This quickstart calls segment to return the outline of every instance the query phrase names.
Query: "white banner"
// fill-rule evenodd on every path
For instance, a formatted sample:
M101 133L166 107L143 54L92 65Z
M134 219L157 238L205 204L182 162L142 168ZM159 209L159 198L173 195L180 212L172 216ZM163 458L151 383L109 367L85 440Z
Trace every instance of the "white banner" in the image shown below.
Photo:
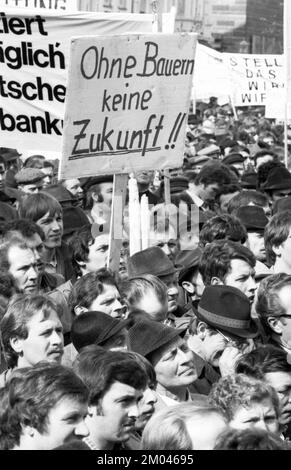
M98 174L125 173L141 170L174 168L182 166L186 123L193 77L196 42L196 34L150 34L148 35L128 35L113 37L90 37L76 38L72 40L63 143L63 157L61 167L61 178L69 178Z
M229 101L229 96L231 92L231 87L228 68L223 60L223 54L215 50L200 44L197 44L196 58L196 62L193 81L192 99L207 101L212 95L218 98L219 102L225 103Z
M241 106L266 105L267 97L270 90L274 98L278 90L278 99L280 99L280 91L284 86L284 64L283 55L265 55L243 54L237 54L223 53L225 63L229 68L230 77L232 84L234 106Z
M2 146L16 148L21 151L25 150L40 149L60 152L62 145L62 134L68 63L71 36L81 35L103 35L152 31L152 15L109 13L93 13L81 12L71 13L49 10L7 9L0 13L0 31L1 35L0 48L0 87L1 91L0 112L0 133Z

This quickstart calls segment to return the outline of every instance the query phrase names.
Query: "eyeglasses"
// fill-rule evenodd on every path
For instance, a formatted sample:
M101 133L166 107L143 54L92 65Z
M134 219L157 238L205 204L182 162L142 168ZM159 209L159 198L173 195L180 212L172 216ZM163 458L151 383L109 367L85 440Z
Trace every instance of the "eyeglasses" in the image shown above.
M217 333L223 337L229 346L230 346L234 347L242 351L249 347L250 345L248 339L241 339L239 338L235 340L231 339L226 336L220 331L216 329Z
M279 315L280 319L282 317L289 319L291 319L291 315L285 314Z

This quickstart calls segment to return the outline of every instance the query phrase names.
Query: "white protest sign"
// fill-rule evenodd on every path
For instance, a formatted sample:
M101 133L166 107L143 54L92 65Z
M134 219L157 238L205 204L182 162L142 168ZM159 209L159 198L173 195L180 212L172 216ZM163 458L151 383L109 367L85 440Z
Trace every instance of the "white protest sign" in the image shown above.
M140 170L164 169L182 166L185 133L194 66L196 34L152 34L150 35L128 35L112 37L90 37L74 38L72 42L63 141L63 158L61 164L61 178L69 178L102 174L129 173Z
M67 12L47 10L10 9L0 12L0 88L1 92L0 117L1 146L16 148L22 151L28 149L38 149L60 152L62 144L62 134L67 75L67 66L69 57L71 37L76 35L101 34L118 34L132 32L152 32L152 15L109 13Z
M284 85L284 78L283 55L265 55L243 54L236 54L224 53L224 62L228 65L233 89L233 100L235 106L252 106L265 105L269 90L278 90L278 96L280 96L280 90Z
M229 70L223 60L223 54L215 50L201 44L197 44L196 59L193 81L193 98L200 100L207 100L212 96L218 97L219 102L229 102L230 87Z

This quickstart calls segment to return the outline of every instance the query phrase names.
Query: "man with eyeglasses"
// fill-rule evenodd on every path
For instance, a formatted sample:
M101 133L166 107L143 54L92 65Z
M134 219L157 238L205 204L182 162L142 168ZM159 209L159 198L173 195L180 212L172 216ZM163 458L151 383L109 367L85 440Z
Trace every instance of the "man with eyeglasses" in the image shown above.
M234 367L237 360L242 354L252 350L255 345L254 340L258 335L259 331L257 325L251 317L251 306L247 297L240 291L234 287L219 285L206 287L203 293L197 309L197 319L195 319L189 329L190 335L188 339L188 344L191 349L213 367L218 374L223 376L234 372Z
M288 353L291 353L291 275L283 273L277 273L269 276L262 280L258 290L258 295L256 305L256 310L261 319L261 320L266 332L268 344L276 345Z

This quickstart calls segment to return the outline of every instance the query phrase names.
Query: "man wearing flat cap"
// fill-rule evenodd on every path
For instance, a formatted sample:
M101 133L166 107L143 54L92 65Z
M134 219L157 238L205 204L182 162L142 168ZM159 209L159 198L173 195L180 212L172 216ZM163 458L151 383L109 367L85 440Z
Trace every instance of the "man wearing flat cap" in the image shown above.
M43 184L43 180L45 176L43 172L36 168L22 168L15 176L15 180L17 184L17 188L23 192L27 194L32 194L36 193L42 189Z

